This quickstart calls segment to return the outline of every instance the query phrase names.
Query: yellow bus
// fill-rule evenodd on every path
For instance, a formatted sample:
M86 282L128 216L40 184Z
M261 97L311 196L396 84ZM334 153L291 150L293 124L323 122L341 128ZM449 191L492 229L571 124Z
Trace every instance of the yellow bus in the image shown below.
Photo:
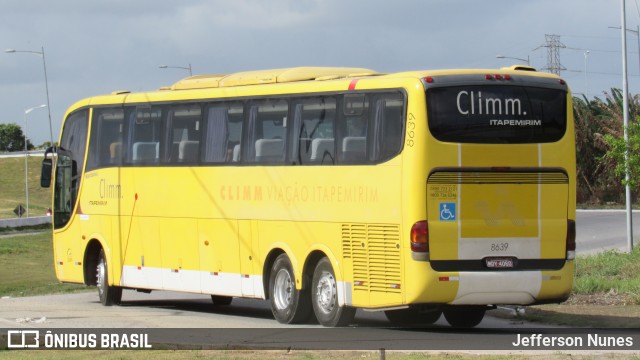
M534 304L565 301L572 287L575 250L575 159L574 128L570 90L563 79L523 66L489 70L440 70L381 74L368 69L305 67L190 77L159 91L132 93L125 91L85 99L73 105L65 116L58 148L49 150L43 164L42 186L53 184L53 239L56 277L62 282L96 285L102 305L120 304L123 289L164 290L210 294L215 306L229 305L234 297L267 299L278 323L301 323L315 317L323 326L345 326L352 322L356 308L384 312L393 323L434 323L442 315L454 327L472 327L480 323L487 310L501 304Z

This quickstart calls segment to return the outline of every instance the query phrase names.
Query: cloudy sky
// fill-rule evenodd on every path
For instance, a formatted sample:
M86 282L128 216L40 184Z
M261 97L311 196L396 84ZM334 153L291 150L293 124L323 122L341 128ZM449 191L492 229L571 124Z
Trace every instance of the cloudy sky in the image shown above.
M39 51L44 46L46 59L54 137L57 141L61 121L67 108L79 99L123 89L134 91L152 90L175 82L189 73L180 69L158 69L159 65L192 66L194 74L219 73L297 66L343 66L366 67L382 72L451 68L497 68L521 61L495 58L497 54L530 60L533 67L547 67L547 48L543 47L546 34L557 34L566 47L560 51L561 63L567 69L561 73L576 94L602 97L603 92L622 85L621 31L608 28L621 25L621 0L254 0L188 0L176 1L142 0L0 0L0 50L9 49ZM35 54L1 52L0 57L0 123L24 123L24 109L46 103L42 58ZM29 114L28 135L35 145L50 139L46 109L38 109ZM638 36L628 31L629 67L629 88L632 93L640 92ZM640 22L639 0L627 0L627 27L635 30Z

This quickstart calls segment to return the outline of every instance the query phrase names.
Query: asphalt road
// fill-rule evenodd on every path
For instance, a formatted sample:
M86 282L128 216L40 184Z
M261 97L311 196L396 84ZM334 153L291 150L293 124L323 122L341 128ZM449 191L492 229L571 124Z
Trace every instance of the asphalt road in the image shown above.
M577 229L577 250L578 254L591 254L605 250L616 249L622 251L627 251L626 222L626 212L623 210L579 210L577 213L576 225ZM640 211L634 211L632 215L634 227L634 239L640 237Z
M313 342L319 335L310 331L321 330L321 326L317 324L293 325L281 325L274 320L267 301L243 299L235 299L230 307L213 307L209 296L156 291L148 294L127 290L123 294L123 304L119 306L105 307L99 304L96 292L19 298L0 298L0 328L62 328L161 329L165 328L218 329L216 333L191 332L184 343L223 347L232 346L264 346L275 343L274 334L279 334L278 340L289 339L296 344ZM453 344L454 349L464 336L481 334L503 336L496 341L504 341L505 332L511 340L513 332L538 326L507 316L508 310L500 309L488 313L477 329L462 331L452 331L442 316L436 324L428 328L411 330L391 328L383 313L358 310L349 334L338 332L322 333L323 344L331 348L339 347L345 336L356 339L360 349L395 348L411 349L416 346L423 347L427 344ZM610 249L626 249L626 235L625 215L623 211L579 211L577 218L577 244L579 253L589 253ZM471 336L469 340L478 344L478 350L483 342L495 344L494 340ZM174 338L168 338L168 342L182 342ZM640 222L640 214L634 213L634 217Z
M492 350L506 348L520 331L526 332L535 327L537 332L548 331L548 326L526 323L514 318L506 318L488 315L478 328L466 330L453 330L448 326L443 317L435 324L426 328L392 328L382 312L369 312L358 310L352 327L340 329L328 329L313 323L301 325L282 325L274 320L267 301L243 299L235 299L230 306L214 307L209 296L158 291L147 294L125 289L121 306L104 307L98 301L97 292L20 298L0 298L0 329L51 329L55 332L64 329L97 332L130 331L134 333L151 332L151 342L191 347L234 348L317 349L376 350L381 348L390 349L416 350L453 349L469 350L480 349ZM507 310L499 309L492 312L505 314ZM484 334L487 338L478 338L478 334Z

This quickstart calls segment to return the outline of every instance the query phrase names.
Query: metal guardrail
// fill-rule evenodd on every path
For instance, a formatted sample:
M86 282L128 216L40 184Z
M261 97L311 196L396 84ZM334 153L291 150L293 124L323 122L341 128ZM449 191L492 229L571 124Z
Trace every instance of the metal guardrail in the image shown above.
M0 228L10 228L26 226L32 226L51 223L52 216L39 216L37 217L28 217L20 218L4 219L0 219Z

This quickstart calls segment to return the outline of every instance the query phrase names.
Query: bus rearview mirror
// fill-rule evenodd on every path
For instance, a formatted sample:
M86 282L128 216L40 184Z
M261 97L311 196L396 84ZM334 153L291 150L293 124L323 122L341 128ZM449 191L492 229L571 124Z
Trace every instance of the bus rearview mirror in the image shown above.
M42 163L41 178L41 187L45 188L49 188L51 184L52 164L52 159L50 158L45 158Z

